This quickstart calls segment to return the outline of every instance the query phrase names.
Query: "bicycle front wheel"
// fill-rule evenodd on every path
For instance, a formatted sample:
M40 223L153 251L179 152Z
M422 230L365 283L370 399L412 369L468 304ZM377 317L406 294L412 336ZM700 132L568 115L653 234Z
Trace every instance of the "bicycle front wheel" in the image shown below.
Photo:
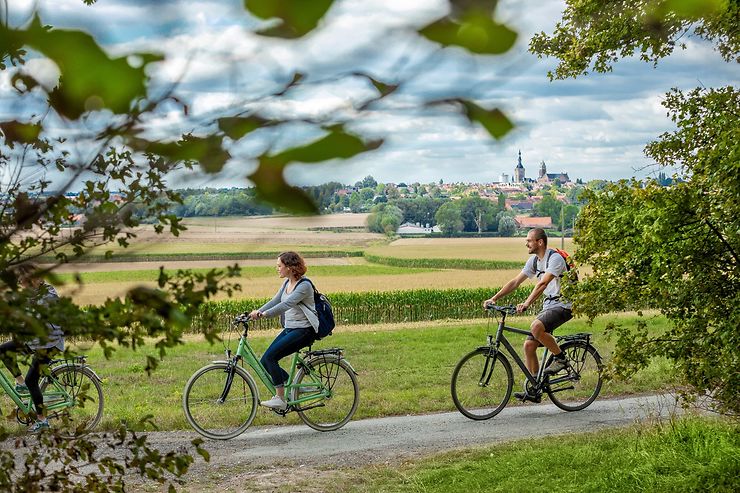
M549 377L546 389L551 401L559 408L566 411L576 411L584 409L592 403L599 394L602 384L602 361L596 349L584 341L571 341L561 345L561 349L565 354L569 367ZM548 366L553 362L552 355L547 362Z
M492 356L490 348L479 348L463 357L453 371L451 385L451 393L454 404L461 413L472 420L484 420L492 418L504 408L510 398L513 386L513 376L511 366L505 356L499 352Z
M294 385L305 384L301 387L295 387L292 392L292 400L308 399L295 405L296 411L305 424L318 431L333 431L342 427L352 418L359 404L359 387L355 373L347 362L335 356L319 356L306 362L306 367L301 368L294 379ZM324 395L328 390L329 396Z
M51 369L51 379L46 379L41 387L45 403L49 408L49 418L55 419L54 428L58 430L60 435L73 438L86 433L94 429L102 418L104 403L102 387L96 375L87 367L80 365L64 365ZM66 401L67 407L59 408L60 401ZM57 390L63 390L70 398L64 397ZM61 389L56 388L57 383Z
M254 420L258 405L258 394L255 383L249 374L240 367L236 367L231 383L227 390L228 366L227 362L219 362L203 367L194 373L185 386L183 398L183 409L188 423L201 435L214 440L224 440L233 438L244 432Z

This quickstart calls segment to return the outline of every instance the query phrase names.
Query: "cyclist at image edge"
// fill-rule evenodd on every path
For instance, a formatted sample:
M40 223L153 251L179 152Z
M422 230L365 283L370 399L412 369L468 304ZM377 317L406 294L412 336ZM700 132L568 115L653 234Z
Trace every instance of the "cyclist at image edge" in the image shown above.
M5 365L16 380L15 390L20 394L30 394L36 410L37 420L31 427L29 431L35 433L49 428L41 391L39 385L39 379L43 368L49 364L53 355L64 350L64 333L59 326L52 324L47 324L47 333L43 339L37 338L24 343L13 339L0 345L0 357ZM36 274L37 267L29 262L18 266L15 270L19 283L25 288L35 290L35 302L40 305L48 305L55 302L58 298L56 290ZM33 357L25 380L17 363L17 354L32 354Z
M544 374L554 374L566 367L565 357L552 334L555 329L572 318L572 305L561 297L561 277L567 270L564 258L556 252L547 248L547 235L542 228L534 228L528 232L526 243L529 254L533 254L527 261L522 271L505 285L493 296L484 302L484 307L493 304L517 288L527 279L538 278L537 284L524 302L517 305L517 313L522 313L544 293L543 308L530 326L531 333L524 342L524 350L526 366L532 375L536 375L539 369L539 364L536 353L537 347L544 345L554 355L554 361L545 369ZM522 392L515 392L514 396L519 399L539 402L541 398Z
M315 308L313 287L310 282L300 282L307 270L304 259L297 253L288 251L280 254L277 260L277 272L280 278L286 278L286 280L273 298L260 308L249 313L249 317L253 320L263 317L272 317L280 315L283 330L272 342L261 358L261 363L269 374L276 389L276 395L268 401L261 401L260 405L273 409L283 410L287 408L284 386L289 376L287 372L278 365L279 360L296 352L302 348L311 345L314 340L319 323Z

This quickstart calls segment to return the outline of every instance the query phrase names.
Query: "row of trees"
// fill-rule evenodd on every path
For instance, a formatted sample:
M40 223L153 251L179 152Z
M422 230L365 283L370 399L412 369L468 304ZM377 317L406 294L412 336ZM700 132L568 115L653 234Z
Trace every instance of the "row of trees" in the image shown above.
M387 234L394 234L402 222L410 222L425 225L439 225L443 234L449 235L465 232L476 233L497 232L502 236L512 236L516 231L516 224L513 218L513 212L504 210L503 201L497 203L480 197L467 197L457 200L432 199L428 197L412 199L404 199L374 206L368 218L368 227L370 231Z
M644 321L632 326L609 325L617 344L611 367L616 374L628 377L648 365L655 356L663 356L675 363L692 397L705 398L712 408L737 415L740 411L740 330L740 102L740 90L730 85L723 87L668 91L662 102L677 129L648 144L644 152L661 168L660 183L626 181L604 185L603 189L586 191L587 202L576 223L577 260L593 266L593 274L581 280L569 295L577 310L591 317L645 304L646 299L672 322L672 328L664 333L649 332ZM740 60L740 2L735 0L567 0L563 18L551 35L540 33L531 40L530 50L539 55L559 58L559 64L550 75L551 80L585 76L589 71L608 72L620 58L635 55L655 65L692 37L700 43L710 42L725 61L736 66ZM680 166L680 173L669 180L662 169Z
M368 225L369 231L391 234L397 230L399 225L405 222L431 226L438 225L447 235L463 232L498 232L503 236L510 236L515 232L516 226L513 220L513 213L504 212L505 197L502 193L495 202L475 196L455 200L431 196L426 194L410 198L400 198L397 187L377 183L374 188L363 188L352 194L339 195L337 191L346 188L340 182L330 182L322 185L302 188L321 210L344 211L348 204L354 213L363 208L358 205L369 201L377 204L370 209L371 217ZM252 188L234 189L192 189L178 190L181 201L169 201L168 211L178 217L209 217L266 215L282 210L258 199L256 189ZM534 212L538 215L551 217L554 224L559 225L563 211L565 227L571 227L579 210L579 206L572 204L565 205L555 197L554 193L546 192L543 199L534 205ZM153 219L147 216L148 208L142 205L131 205L135 217L147 223Z

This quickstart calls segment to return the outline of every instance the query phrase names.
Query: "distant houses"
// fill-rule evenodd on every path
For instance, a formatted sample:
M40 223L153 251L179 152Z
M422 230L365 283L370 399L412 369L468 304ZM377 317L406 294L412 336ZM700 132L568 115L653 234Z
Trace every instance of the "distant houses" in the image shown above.
M401 236L404 235L431 234L429 233L441 233L441 229L437 225L430 227L429 225L423 226L419 223L411 223L407 222L400 225L396 233Z
M518 215L513 218L519 229L526 229L537 228L550 229L555 227L550 216L536 216L532 217L528 216Z

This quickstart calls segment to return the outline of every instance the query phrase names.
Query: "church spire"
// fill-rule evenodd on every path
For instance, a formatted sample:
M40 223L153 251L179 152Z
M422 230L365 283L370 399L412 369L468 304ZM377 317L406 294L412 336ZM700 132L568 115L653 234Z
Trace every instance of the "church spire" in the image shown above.
M518 157L518 163L514 171L514 181L517 183L523 183L525 180L525 170L522 163L521 150L519 150Z

